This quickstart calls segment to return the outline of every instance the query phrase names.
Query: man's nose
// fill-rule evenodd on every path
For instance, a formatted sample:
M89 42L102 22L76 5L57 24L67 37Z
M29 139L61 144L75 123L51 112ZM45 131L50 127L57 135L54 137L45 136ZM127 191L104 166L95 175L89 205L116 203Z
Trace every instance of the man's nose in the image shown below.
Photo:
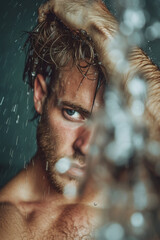
M81 152L81 154L86 155L88 153L91 142L91 141L93 134L93 129L83 128L80 132L73 145L74 149L75 150Z

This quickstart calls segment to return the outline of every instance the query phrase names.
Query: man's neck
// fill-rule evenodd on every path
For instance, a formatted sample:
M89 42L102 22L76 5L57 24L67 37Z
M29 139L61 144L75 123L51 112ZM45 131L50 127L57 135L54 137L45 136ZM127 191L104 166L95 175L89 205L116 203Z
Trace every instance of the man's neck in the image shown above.
M61 205L80 204L84 204L90 206L96 206L100 208L104 207L103 205L105 201L104 192L100 191L95 187L96 185L90 178L85 185L81 195L74 199L69 199L64 196L63 193L59 193L52 183L49 181L48 176L42 162L38 157L38 155L35 155L30 162L27 167L23 170L4 188L1 201L6 202L10 202L18 206L18 205L22 203L27 204L31 204L35 205L40 203L45 204L57 203Z
M23 172L23 177L22 175L23 180L25 178L26 183L29 187L30 189L31 195L35 195L38 201L44 201L48 199L55 198L53 199L61 198L62 200L62 194L58 193L54 186L50 181L49 179L42 160L38 157L38 154L36 154L31 160L27 167L26 168Z
M69 198L69 199L64 196L63 193L59 193L52 183L50 181L47 174L43 163L38 157L38 155L34 155L36 156L33 158L25 171L25 175L26 181L30 187L30 188L32 195L36 195L37 200L42 201L58 201L63 204L73 204L79 202L83 203L87 205L95 205L93 204L99 205L101 208L104 202L104 190L103 193L98 189L98 185L96 189L96 187L95 182L93 185L93 181L92 178L88 180L84 187L84 190L83 190L81 195L76 198Z

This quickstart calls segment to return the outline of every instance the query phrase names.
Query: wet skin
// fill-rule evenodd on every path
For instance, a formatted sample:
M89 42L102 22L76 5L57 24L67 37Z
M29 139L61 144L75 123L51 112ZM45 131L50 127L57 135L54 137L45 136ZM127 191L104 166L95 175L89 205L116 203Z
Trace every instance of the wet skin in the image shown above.
M63 196L63 187L71 181L77 186L79 185L79 179L83 178L85 171L86 159L94 129L86 127L86 123L91 114L96 114L103 104L103 98L104 86L101 86L97 94L93 106L93 101L97 84L97 76L93 67L88 72L88 76L91 80L85 78L80 86L82 75L75 67L68 71L64 70L61 74L61 81L64 85L59 92L55 102L53 95L47 99L47 90L44 79L42 75L38 75L35 81L34 94L34 102L36 111L41 114L43 120L44 112L47 117L44 122L48 128L48 149L43 148L42 152L38 151L26 170L21 171L16 177L1 190L0 198L1 204L0 224L1 234L0 239L29 239L84 239L92 239L93 230L100 224L100 216L103 201L99 192L95 191L93 186L90 186L87 191L81 199L69 199ZM69 156L72 160L73 166L67 173L61 174L55 171L55 163L63 156ZM47 161L50 169L46 171L46 161ZM45 139L41 136L42 143ZM50 171L50 179L47 171ZM48 151L46 155L44 151ZM48 155L50 158L46 159ZM59 189L57 192L57 185Z
M97 84L97 73L94 68L90 69L86 78L82 81L83 76L75 66L74 68L69 71L66 70L62 71L59 81L63 83L58 93L56 99L52 96L45 102L47 92L43 84L43 77L39 75L36 80L35 87L34 101L36 110L41 114L42 114L42 133L37 136L40 137L39 146L42 150L39 156L40 159L43 154L43 162L45 161L49 167L49 172L53 182L61 189L69 182L71 178L73 179L84 177L86 162L86 156L88 152L91 139L94 129L90 129L86 127L87 120L101 108L103 104L103 96L104 86L99 89L96 95L95 102L94 100ZM69 157L73 166L66 174L60 174L55 171L55 164L61 157ZM74 180L75 184L78 181Z

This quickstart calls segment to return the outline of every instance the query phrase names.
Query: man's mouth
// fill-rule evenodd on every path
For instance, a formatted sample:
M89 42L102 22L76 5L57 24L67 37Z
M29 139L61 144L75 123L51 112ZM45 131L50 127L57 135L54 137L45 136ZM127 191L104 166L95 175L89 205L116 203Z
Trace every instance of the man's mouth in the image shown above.
M75 164L72 164L70 168L67 172L68 175L75 177L82 178L85 174L86 170L86 166L84 165L82 166L78 164L73 163Z
M61 174L66 174L70 177L77 178L81 178L85 175L86 169L86 162L85 164L83 160L83 162L78 159L74 159L66 157L62 157L64 158L60 158L56 163L55 166L55 170Z

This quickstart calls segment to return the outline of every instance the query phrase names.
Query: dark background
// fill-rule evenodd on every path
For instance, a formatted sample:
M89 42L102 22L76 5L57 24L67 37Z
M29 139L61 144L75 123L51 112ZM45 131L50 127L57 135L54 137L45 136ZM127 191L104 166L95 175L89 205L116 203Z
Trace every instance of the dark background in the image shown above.
M25 166L26 162L28 162L35 152L36 148L35 134L36 130L36 123L30 121L33 115L32 109L33 105L32 101L33 93L28 91L27 87L22 80L23 68L24 68L25 54L22 48L25 40L24 31L30 31L36 23L38 6L43 2L41 1L27 0L11 0L7 2L1 2L0 13L1 18L0 27L0 32L1 36L0 41L0 77L1 75L0 84L0 187L4 185L8 181L21 169ZM144 43L143 48L153 61L155 64L160 65L160 39L150 42L146 39ZM149 17L148 25L155 21L160 21L160 0L152 0L154 1L147 0L145 9L149 12L150 19ZM106 0L107 6L118 19L119 16L119 11L118 0Z

